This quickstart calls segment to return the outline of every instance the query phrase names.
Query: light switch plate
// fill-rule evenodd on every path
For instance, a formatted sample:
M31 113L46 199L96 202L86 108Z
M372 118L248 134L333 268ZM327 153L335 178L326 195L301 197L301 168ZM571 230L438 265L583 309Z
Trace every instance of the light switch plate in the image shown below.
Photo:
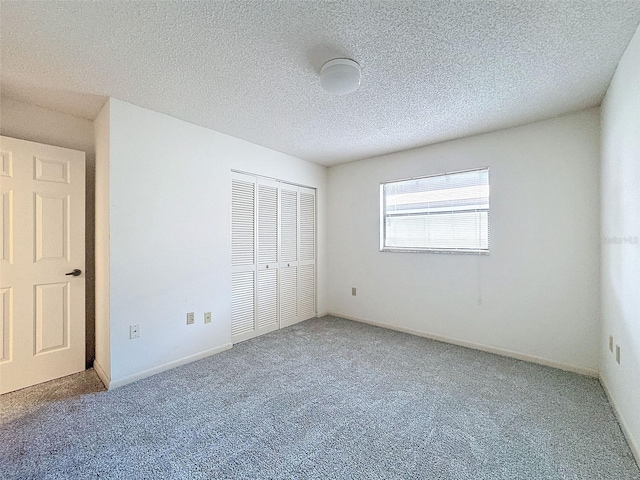
M212 313L210 312L205 312L204 315L204 323L206 324L211 323L212 319Z

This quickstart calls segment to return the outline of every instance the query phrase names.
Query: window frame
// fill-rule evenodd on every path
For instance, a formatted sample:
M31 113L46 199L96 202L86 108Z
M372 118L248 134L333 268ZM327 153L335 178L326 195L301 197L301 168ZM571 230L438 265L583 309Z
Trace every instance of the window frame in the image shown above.
M403 253L426 253L449 254L474 255L490 255L490 205L487 211L487 249L438 248L420 247L391 247L385 246L386 232L386 199L384 191L385 185L407 181L465 173L479 171L487 170L487 183L490 187L490 166L483 166L469 169L426 175L391 180L380 182L380 252Z

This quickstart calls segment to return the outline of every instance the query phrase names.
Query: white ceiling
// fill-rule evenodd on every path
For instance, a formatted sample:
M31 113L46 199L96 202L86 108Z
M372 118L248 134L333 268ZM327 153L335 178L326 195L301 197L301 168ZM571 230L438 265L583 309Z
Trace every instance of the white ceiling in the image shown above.
M622 1L581 0L453 1L251 1L201 2L45 2L1 2L1 78L3 95L92 119L108 95L326 166L538 120L599 104L619 60L640 21L640 0ZM357 92L339 98L321 89L318 74L323 62L336 57L352 57L362 66L362 85Z

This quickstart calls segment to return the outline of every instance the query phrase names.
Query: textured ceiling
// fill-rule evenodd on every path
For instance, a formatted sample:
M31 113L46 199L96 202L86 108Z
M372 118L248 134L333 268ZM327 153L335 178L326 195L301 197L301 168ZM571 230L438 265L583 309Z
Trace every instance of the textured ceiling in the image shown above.
M259 0L207 2L1 2L1 78L3 95L92 119L108 95L326 166L533 121L599 104L619 60L640 21L640 0L628 1L529 1L272 1ZM323 62L336 57L352 57L362 66L362 84L358 92L338 98L320 88L318 73Z

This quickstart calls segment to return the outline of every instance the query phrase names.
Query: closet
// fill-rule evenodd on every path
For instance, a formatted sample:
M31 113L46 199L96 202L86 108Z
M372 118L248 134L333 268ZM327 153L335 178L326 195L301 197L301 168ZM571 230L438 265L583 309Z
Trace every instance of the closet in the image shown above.
M232 293L231 318L232 342L238 342L314 317L316 313L316 193L314 189L232 171L232 222L231 235Z

